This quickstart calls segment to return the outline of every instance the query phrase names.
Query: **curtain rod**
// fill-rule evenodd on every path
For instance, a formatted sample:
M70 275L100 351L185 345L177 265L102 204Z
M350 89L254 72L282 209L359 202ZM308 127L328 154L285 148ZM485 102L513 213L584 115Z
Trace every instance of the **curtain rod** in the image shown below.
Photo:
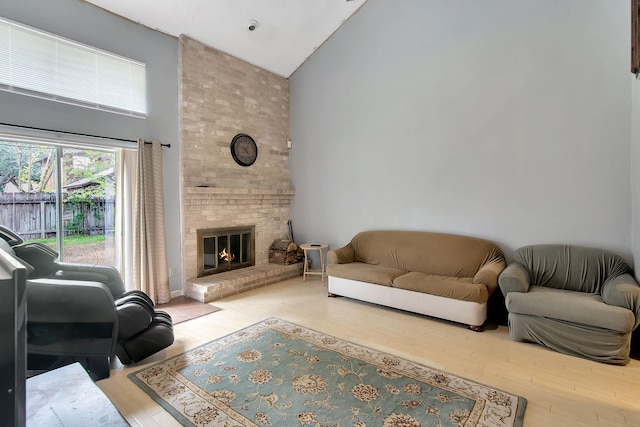
M92 137L127 142L137 143L137 140L133 140L113 137L108 137L96 135L57 130L42 128L11 124L7 123L0 123L0 125L8 126L26 129L43 131L73 135L80 136ZM169 148L171 147L171 144L166 144L162 143L161 146ZM144 144L152 144L152 142L144 140Z

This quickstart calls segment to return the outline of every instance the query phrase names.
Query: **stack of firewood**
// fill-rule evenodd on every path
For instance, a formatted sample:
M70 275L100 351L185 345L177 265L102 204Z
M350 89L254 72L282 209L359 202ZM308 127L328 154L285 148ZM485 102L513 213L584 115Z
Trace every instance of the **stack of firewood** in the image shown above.
M287 265L302 262L304 258L304 252L297 244L290 240L284 239L276 239L270 247L269 256L269 263L283 264Z

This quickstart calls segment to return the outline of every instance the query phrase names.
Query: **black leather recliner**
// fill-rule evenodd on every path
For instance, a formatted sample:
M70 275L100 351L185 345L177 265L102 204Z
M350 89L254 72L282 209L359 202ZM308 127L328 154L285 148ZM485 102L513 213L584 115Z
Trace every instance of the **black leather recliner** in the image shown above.
M171 345L174 340L172 320L166 312L155 310L153 302L144 292L136 290L126 292L119 272L113 267L94 265L58 262L58 253L45 245L38 243L26 243L17 235L7 228L0 226L0 248L11 254L27 267L27 340L28 370L53 369L52 363L64 364L68 361L80 361L95 379L108 378L110 359L117 355L123 365L137 362Z

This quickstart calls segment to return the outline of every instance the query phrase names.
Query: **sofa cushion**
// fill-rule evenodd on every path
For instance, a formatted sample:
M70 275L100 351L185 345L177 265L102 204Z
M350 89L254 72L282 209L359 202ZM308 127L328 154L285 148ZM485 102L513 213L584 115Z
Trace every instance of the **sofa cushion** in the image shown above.
M524 293L518 292L511 292L506 295L505 303L509 313L529 315L555 319L580 324L589 325L625 333L631 331L635 324L635 317L631 311L620 307L605 304L600 295L574 291L531 286L528 292Z
M533 245L520 248L514 252L514 261L524 266L531 276L531 284L544 287L591 293L600 293L605 281L631 271L631 269L621 257L613 253L599 249L568 245Z
M360 232L351 241L351 245L354 249L356 261L403 270L435 274L445 276L465 277L472 278L486 261L502 254L498 247L492 242L472 237L440 233L393 230Z
M394 280L398 277L407 273L406 271L394 268L377 265L373 265L360 262L354 262L346 264L330 264L327 268L327 274L330 276L366 282L372 283L385 286L391 286Z
M411 272L398 277L394 280L392 286L397 288L425 293L438 296L460 300L480 303L484 303L488 300L489 294L487 287L483 284L473 284L471 278L461 278L448 276L444 276L418 272Z

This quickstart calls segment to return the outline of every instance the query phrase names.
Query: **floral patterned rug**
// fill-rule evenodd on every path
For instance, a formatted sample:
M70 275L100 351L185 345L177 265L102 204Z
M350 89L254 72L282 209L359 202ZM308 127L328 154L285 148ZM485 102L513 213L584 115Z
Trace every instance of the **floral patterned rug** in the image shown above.
M275 318L271 318L129 375L134 382L175 417L183 426L267 426L358 427L476 426L522 426L526 402L524 398L378 351Z

